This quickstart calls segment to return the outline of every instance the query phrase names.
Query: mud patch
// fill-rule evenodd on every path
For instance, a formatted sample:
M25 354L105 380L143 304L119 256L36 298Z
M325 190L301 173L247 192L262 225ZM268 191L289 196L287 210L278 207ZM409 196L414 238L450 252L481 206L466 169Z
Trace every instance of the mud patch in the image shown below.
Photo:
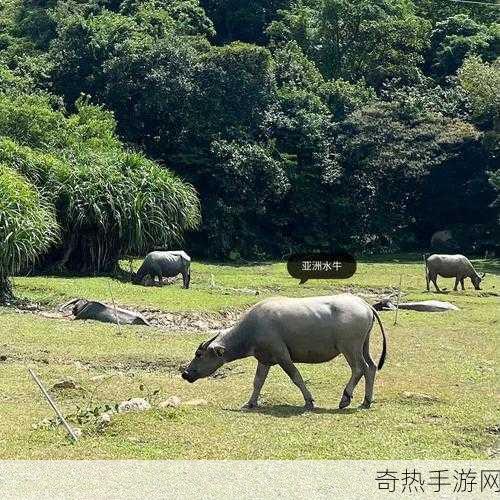
M218 312L194 312L196 311L170 313L155 309L146 309L140 311L143 315L151 324L163 330L172 331L190 331L201 332L214 331L228 328L234 325L242 315L243 311L234 309L230 309Z
M215 331L228 328L234 325L243 314L244 310L234 308L221 311L209 312L197 311L175 312L169 312L159 309L134 309L126 305L118 304L117 307L136 311L141 313L151 325L165 331L180 331L203 332ZM34 314L49 319L53 319L65 321L72 321L75 317L70 313L62 313L55 309L48 309L43 307L39 304L31 304L30 307L16 307L13 311L19 314Z
M141 313L152 326L165 331L212 332L228 328L236 324L243 314L250 306L242 308L231 308L220 311L195 311L171 312L154 308L137 309L130 305L116 304L120 308L134 310ZM339 292L352 293L359 296L370 303L397 296L397 289L393 287L379 288L360 288L352 286L347 286L340 289L331 290L334 294ZM15 308L14 312L22 314L35 314L48 319L54 319L66 321L70 321L74 318L72 314L64 314L55 309L44 308L40 303L23 305ZM228 290L232 293L247 293L253 295L259 292L251 289L239 289L233 288ZM406 293L401 293L402 298Z

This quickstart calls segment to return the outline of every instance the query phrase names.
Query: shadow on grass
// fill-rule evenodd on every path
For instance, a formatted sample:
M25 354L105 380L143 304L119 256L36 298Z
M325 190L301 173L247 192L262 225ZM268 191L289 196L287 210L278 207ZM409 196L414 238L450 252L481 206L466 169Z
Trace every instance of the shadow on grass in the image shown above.
M252 413L263 414L281 418L287 418L297 416L308 413L325 414L342 414L346 415L356 413L364 410L361 408L355 408L357 407L343 409L333 408L325 408L315 407L313 411L305 410L303 406L285 405L279 405L267 406L263 405L251 410L241 409L227 409L227 411L242 413Z

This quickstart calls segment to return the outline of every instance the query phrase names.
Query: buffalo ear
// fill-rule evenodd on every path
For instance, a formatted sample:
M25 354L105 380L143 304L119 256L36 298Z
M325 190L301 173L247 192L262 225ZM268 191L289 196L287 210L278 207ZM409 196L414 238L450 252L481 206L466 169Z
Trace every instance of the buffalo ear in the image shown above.
M209 347L210 343L214 341L217 337L217 334L216 336L206 341L201 343L198 349L205 350Z
M224 355L225 349L223 346L215 346L212 348L214 352L218 357L222 357Z

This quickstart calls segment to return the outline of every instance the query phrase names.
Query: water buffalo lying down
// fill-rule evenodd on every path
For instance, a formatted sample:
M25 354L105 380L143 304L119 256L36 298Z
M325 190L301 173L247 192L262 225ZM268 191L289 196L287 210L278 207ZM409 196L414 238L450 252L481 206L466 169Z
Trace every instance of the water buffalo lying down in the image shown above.
M148 322L141 314L123 309L110 306L94 301L88 301L84 299L74 299L59 307L60 312L72 305L72 312L75 319L87 320L89 319L98 321L123 325L144 325L149 326Z
M258 360L253 392L245 408L256 408L261 389L272 365L278 364L301 391L305 401L305 409L313 409L314 401L294 363L320 363L329 361L342 353L352 369L352 375L344 390L339 407L344 408L350 404L354 390L361 377L365 378L365 395L362 407L368 408L372 404L373 388L377 366L369 354L369 336L376 318L382 331L383 347L377 369L382 369L386 354L386 336L377 312L360 298L349 294L300 298L277 297L264 300L251 308L235 326L200 344L192 361L181 375L188 383L209 376L225 363L253 355Z
M459 310L458 307L448 302L432 300L428 300L426 301L401 303L398 305L399 309L413 310L421 312L444 312L452 310ZM388 299L379 302L373 305L373 308L379 311L384 310L395 310L396 306Z

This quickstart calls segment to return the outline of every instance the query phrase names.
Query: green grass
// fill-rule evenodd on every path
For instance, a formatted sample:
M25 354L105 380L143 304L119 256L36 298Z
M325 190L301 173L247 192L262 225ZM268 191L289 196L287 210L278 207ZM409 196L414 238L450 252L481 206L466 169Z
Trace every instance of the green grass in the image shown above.
M247 413L239 410L251 392L255 359L234 362L221 370L222 376L188 384L179 377L179 367L189 361L197 345L207 335L190 332L169 332L153 328L122 327L121 335L116 326L46 318L33 314L20 314L8 309L1 309L0 355L7 355L7 361L0 362L0 458L168 458L254 459L258 458L405 459L467 459L487 457L498 436L490 431L498 421L498 314L500 277L488 274L481 293L469 289L440 295L423 293L425 282L419 257L401 256L362 261L354 278L344 281L312 281L302 286L288 276L283 263L248 266L193 264L192 289L183 291L179 282L165 287L141 287L106 278L16 277L14 290L20 296L52 306L75 296L111 301L110 290L118 304L164 311L216 311L231 308L242 309L268 295L316 295L348 290L367 295L397 287L402 274L405 299L432 299L449 300L461 308L459 312L427 314L400 310L398 324L394 326L394 312L384 312L381 317L389 333L389 358L376 380L374 404L370 410L357 410L363 396L363 383L358 386L351 409L339 411L337 405L350 373L343 358L321 365L298 365L319 406L313 413L303 413L301 395L277 366L273 368L263 391L261 410ZM66 414L74 412L76 406L111 404L133 397L146 397L159 389L153 403L177 394L183 400L204 398L207 405L151 410L143 413L117 415L105 432L96 432L93 425L83 425L84 435L76 445L69 444L62 430L33 428L33 425L52 414L28 375L26 367L33 366L47 385L70 376L80 388L53 393ZM377 360L380 352L380 333L376 327L371 350ZM495 261L476 261L477 268L495 272ZM440 285L452 289L453 280L442 280Z

